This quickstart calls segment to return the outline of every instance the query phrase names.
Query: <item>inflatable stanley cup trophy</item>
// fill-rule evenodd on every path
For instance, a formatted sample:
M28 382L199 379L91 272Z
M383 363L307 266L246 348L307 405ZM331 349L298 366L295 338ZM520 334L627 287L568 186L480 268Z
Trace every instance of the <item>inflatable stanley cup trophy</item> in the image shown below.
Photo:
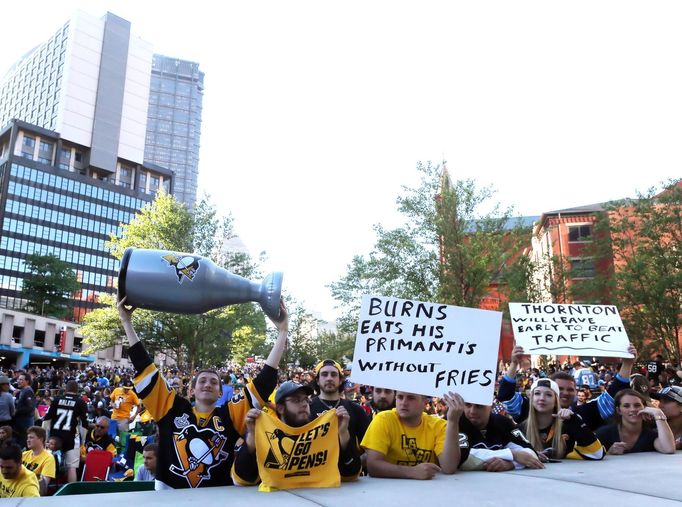
M257 302L271 319L278 320L280 312L280 304L282 273L274 273L267 276L262 283L252 282L217 266L210 260L196 255L165 251L127 248L122 259L118 279L119 298L127 298L125 304L144 309L174 313L197 314L228 305L250 302Z

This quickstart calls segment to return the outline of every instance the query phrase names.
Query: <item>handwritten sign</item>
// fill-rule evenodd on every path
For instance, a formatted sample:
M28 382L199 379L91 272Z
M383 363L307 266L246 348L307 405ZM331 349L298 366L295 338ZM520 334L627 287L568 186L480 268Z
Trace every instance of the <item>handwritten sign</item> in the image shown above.
M359 383L431 396L440 396L449 391L458 392L467 402L479 404L490 404L493 398L502 313L498 312L452 306L448 305L368 295L363 297L356 340L351 381Z
M510 312L516 344L522 346L527 353L532 354L600 356L633 358L627 351L629 340L616 306L605 305L524 303L509 303Z

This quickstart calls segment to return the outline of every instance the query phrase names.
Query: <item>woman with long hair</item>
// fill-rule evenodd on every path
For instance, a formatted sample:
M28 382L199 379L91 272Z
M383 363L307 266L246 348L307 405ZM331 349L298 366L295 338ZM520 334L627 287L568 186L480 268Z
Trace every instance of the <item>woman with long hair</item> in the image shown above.
M647 398L639 392L632 389L626 389L619 392L615 397L615 423L597 429L597 435L604 444L609 454L618 455L627 453L656 451L662 453L671 454L675 452L675 439L672 431L667 422L667 418L662 410L647 405ZM653 420L657 426L655 430L648 427L644 422Z
M566 458L573 459L602 460L605 454L602 444L580 417L568 409L561 409L559 402L560 391L558 385L552 380L544 378L535 381L531 386L529 412L528 418L520 424L527 437L542 461Z

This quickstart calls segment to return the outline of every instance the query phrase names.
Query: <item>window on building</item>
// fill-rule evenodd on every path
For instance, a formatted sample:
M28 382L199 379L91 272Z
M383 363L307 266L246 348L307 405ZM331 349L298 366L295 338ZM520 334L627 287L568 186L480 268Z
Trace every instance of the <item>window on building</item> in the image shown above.
M146 192L147 179L147 175L145 173L141 172L140 173L138 179L138 189L143 192Z
M45 337L45 331L41 330L35 330L34 341L34 345L37 347L44 347Z
M595 274L595 266L594 259L588 258L576 258L570 259L571 271L571 279L584 278L594 278Z
M150 183L150 191L154 192L158 190L160 182L160 180L158 176L151 176Z
M23 140L23 146L27 147L32 148L35 146L35 138L33 137L24 135Z
M50 155L51 156L53 148L53 144L45 141L41 141L40 144L39 150L41 153L45 153Z
M593 227L592 224L583 224L585 225L569 226L569 241L571 242L592 241L592 231Z
M60 151L60 156L58 166L61 169L65 170L69 170L70 168L71 150L68 148L62 148Z

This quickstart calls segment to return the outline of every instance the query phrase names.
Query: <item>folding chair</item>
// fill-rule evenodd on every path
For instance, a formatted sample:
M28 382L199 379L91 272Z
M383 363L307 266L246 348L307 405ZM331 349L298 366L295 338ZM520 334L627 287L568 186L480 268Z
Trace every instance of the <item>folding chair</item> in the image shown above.
M104 481L108 480L110 469L113 461L113 457L109 451L101 450L92 450L87 455L81 479L83 481Z

